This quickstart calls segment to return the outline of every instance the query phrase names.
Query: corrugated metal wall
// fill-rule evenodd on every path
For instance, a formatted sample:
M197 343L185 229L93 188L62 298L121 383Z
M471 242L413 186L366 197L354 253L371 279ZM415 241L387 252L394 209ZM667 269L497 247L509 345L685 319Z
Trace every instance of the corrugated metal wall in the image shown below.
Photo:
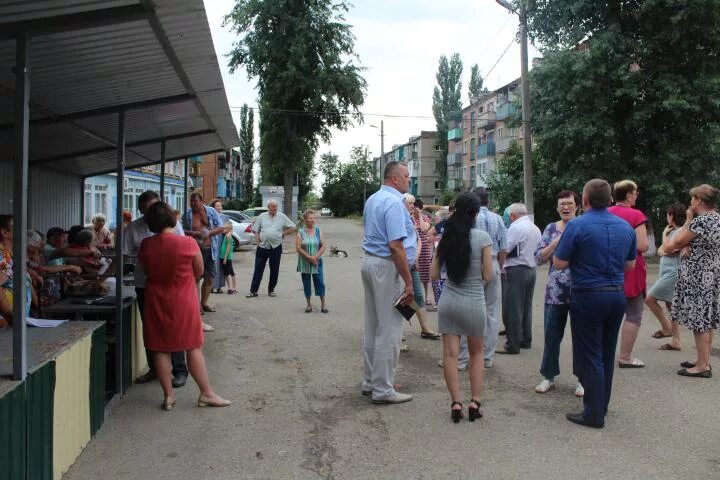
M28 203L30 228L45 232L51 227L56 226L68 228L79 223L82 205L81 180L78 176L64 174L50 170L37 168L32 168L30 174ZM11 164L5 163L0 163L0 214L11 214L13 206L13 169Z

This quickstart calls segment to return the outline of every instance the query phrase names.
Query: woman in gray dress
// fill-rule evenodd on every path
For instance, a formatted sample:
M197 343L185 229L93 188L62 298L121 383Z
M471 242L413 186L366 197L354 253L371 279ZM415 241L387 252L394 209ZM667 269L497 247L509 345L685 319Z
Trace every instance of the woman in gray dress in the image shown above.
M451 418L456 424L462 417L462 397L457 366L461 336L467 336L470 356L469 367L471 390L471 399L468 406L469 421L482 417L479 398L482 389L484 364L483 341L486 319L483 283L493 275L492 264L491 239L484 231L473 228L480 205L476 195L462 192L456 199L454 213L448 220L431 266L431 278L437 280L441 278L441 271L446 272L446 280L438 308L439 329L443 336L443 362L444 376L451 398Z
M664 302L669 312L678 276L679 260L679 252L666 252L661 245L657 252L660 257L659 272L658 278L649 291L645 303L656 317L660 323L661 328L652 334L653 338L660 339L672 336L672 340L659 346L660 350L681 351L681 340L678 323L669 321L660 303ZM675 203L667 208L667 226L663 233L663 242L674 237L685 222L687 207L681 203Z

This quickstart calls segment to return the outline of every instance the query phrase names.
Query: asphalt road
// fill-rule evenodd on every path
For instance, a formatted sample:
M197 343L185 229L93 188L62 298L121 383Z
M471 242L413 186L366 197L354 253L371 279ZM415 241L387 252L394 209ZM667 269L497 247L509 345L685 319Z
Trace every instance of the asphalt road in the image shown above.
M320 219L328 243L347 250L350 257L325 259L329 314L304 314L304 301L294 253L284 254L276 299L264 295L266 276L259 299L244 299L252 273L252 251L235 256L241 296L212 295L218 312L204 318L218 330L207 335L205 351L212 383L219 394L235 402L226 409L196 409L198 391L191 379L178 393L178 404L170 413L159 410L162 394L158 384L135 385L115 407L99 432L64 478L70 480L111 479L440 479L444 478L557 479L720 479L720 378L708 380L682 378L675 374L680 362L695 356L691 335L684 334L685 352L662 352L655 349L660 342L649 337L658 325L647 311L635 352L648 366L640 370L616 370L614 394L604 430L585 429L565 421L564 414L581 410L581 400L574 398L569 331L563 344L558 388L544 395L534 393L542 351L542 308L544 281L539 281L535 296L533 348L517 356L499 356L495 367L487 372L482 400L485 416L480 422L452 424L449 417L450 401L437 360L441 358L441 342L420 339L417 321L405 329L411 350L402 354L396 380L415 400L401 405L374 405L360 395L363 293L360 277L362 227L356 220ZM468 392L467 376L463 374L463 389ZM436 313L430 313L431 322L436 325ZM651 279L658 267L651 265Z

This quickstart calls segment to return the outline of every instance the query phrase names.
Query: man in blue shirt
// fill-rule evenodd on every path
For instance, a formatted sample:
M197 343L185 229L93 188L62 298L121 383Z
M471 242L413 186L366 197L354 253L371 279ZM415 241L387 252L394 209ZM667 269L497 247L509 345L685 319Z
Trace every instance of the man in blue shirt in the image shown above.
M636 253L636 240L634 232L627 222L607 212L611 199L611 189L609 183L600 179L594 179L585 184L582 200L586 214L569 222L563 233L554 255L553 264L557 269L571 268L572 288L570 307L573 347L574 372L585 389L583 413L567 414L566 418L571 422L595 428L603 428L611 395L617 339L626 304L624 289L624 273L634 268Z
M394 386L394 374L399 355L404 322L403 317L393 306L397 300L405 304L411 302L414 294L409 265L415 261L417 253L415 229L409 214L403 203L403 193L407 192L409 185L409 169L403 164L394 161L388 163L384 171L384 182L379 191L368 198L364 210L364 236L362 247L365 253L361 271L364 293L365 313L363 358L364 372L362 390L364 396L372 396L373 403L401 403L413 400L411 395L396 392Z

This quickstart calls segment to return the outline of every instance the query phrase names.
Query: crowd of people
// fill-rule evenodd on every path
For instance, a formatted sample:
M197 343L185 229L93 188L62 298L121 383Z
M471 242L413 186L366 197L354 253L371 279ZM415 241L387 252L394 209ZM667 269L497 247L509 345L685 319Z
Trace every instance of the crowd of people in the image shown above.
M711 379L710 349L720 318L720 215L717 211L720 192L708 184L690 189L691 207L676 203L667 208L667 222L657 254L661 257L659 278L648 292L647 269L643 254L655 247L647 216L635 207L639 192L638 184L626 179L612 185L600 178L587 181L580 196L568 189L557 194L558 219L539 231L522 203L510 204L503 217L489 210L489 192L482 187L459 194L447 210L441 210L435 219L426 219L408 192L410 175L404 163L390 162L385 169L383 186L365 202L362 275L365 297L362 394L378 404L396 404L412 400L412 395L397 391L393 378L403 344L403 317L396 305L415 307L422 331L442 338L443 354L441 364L450 396L452 421L459 422L464 416L458 371L469 370L471 390L467 413L470 422L482 417L481 402L484 369L493 367L496 353L514 355L532 347L532 305L538 265L549 264L544 297L544 345L537 393L543 394L553 389L559 370L560 347L569 318L572 332L573 372L577 379L574 395L583 398L583 412L566 414L570 422L602 429L608 411L615 368L643 368L646 364L633 354L645 304L658 319L661 327L652 337L673 339L658 346L659 350L681 350L680 325L693 332L698 357L681 363L677 375ZM438 310L438 334L431 332L424 314L425 307ZM422 270L429 259L433 303ZM498 349L499 336L505 334L505 344ZM505 328L499 332L500 318Z

